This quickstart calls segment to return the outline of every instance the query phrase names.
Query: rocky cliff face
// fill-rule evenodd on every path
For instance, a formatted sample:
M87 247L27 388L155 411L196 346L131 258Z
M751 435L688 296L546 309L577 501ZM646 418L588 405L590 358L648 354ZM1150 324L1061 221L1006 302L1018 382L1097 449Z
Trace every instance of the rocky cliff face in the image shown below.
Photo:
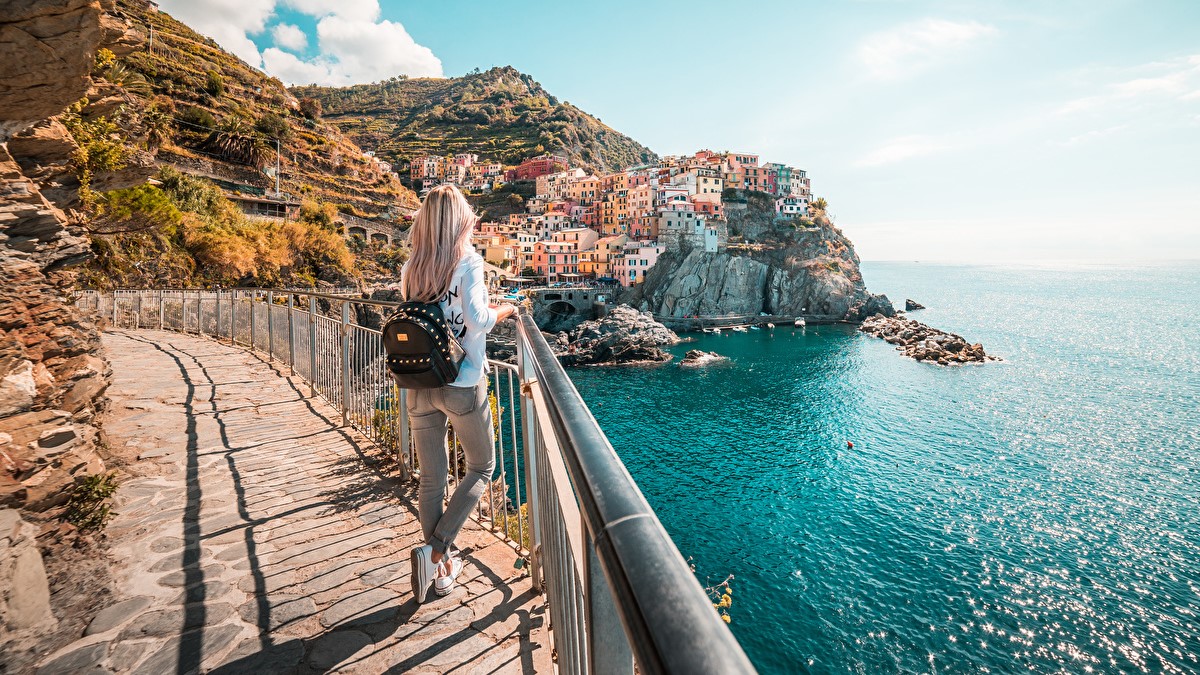
M103 4L96 0L40 0L36 2L0 1L0 358L0 661L19 671L25 666L14 654L53 644L59 607L47 578L67 579L69 565L49 542L55 532L70 534L70 525L56 526L50 515L66 501L77 477L106 470L96 439L95 417L108 383L109 368L101 353L97 327L71 304L72 266L89 257L89 241L71 226L61 207L42 192L59 189L76 144L60 123L48 120L88 92L90 68L99 42L107 36L119 41L123 27L102 19Z
M746 232L751 243L734 244L726 252L710 253L692 249L664 254L647 274L646 281L621 299L660 317L778 314L810 317L814 319L858 321L876 313L891 316L896 312L885 296L868 293L859 271L859 260L849 240L825 218L818 218L809 226L774 219L774 213L750 206L730 204L730 232Z
M25 167L39 165L39 148L64 161L74 149L74 142L60 125L44 121L83 95L89 87L88 74L98 43L107 32L101 21L102 4L94 0L47 0L35 3L4 2L0 26L0 144L0 288L4 289L0 297L0 504L39 512L63 503L76 474L103 470L104 466L95 449L93 420L107 382L108 368L100 353L97 327L73 307L69 297L72 279L70 267L89 256L88 241L69 226L67 216L42 194L41 187L53 183L54 170L27 176Z

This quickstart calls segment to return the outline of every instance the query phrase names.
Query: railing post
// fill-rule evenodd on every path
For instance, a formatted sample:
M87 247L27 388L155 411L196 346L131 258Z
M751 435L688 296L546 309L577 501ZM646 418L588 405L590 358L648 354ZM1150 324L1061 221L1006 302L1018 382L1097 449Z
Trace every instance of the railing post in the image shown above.
M215 333L214 337L219 343L220 335L221 311L221 291L218 285L215 291L215 320L214 318Z
M536 417L529 393L529 384L534 381L522 329L518 324L515 340L520 391L520 411L523 436L523 450L525 466L526 497L530 519L531 534L530 543L530 567L532 587L539 594L543 592L542 575L542 526L540 517L538 481L538 466L536 448L538 443Z
M591 533L587 531L586 524L582 524L585 534L585 547L587 554L585 559L587 628L588 673L621 674L632 675L634 664L631 648L624 632L610 587L600 567Z
M399 438L400 438L399 451L400 455L399 462L402 468L402 476L406 481L412 477L411 450L409 431L409 422L407 408L407 389L397 387L397 403L399 407L398 416Z
M230 345L236 345L236 310L238 298L238 290L231 290L230 299L230 309L231 314L230 327Z
M164 291L160 290L158 292L158 303L159 307L158 320L158 330L165 330L165 312ZM114 302L115 300L115 294L114 296Z
M197 335L203 336L202 302L202 298L203 290L199 288L196 292L197 300L197 307L196 311L197 323Z
M255 318L256 312L257 290L250 290L250 342L249 347L251 351L255 351L256 323Z
M114 329L118 328L117 322L118 312L118 305L117 301L118 295L117 296L118 291L114 288L113 295L112 324Z
M288 336L288 362L293 376L296 372L295 363L295 359L294 300L294 295L289 291L287 296Z
M267 290L267 320L268 342L268 359L273 361L273 302L274 295L273 291Z
M342 411L342 426L349 426L349 398L350 376L350 311L349 302L342 300L341 339L341 352L342 356L341 371L341 393L340 400Z
M317 356L316 297L310 293L309 298L309 346L310 368L309 378L310 386L310 397L316 398L317 394L316 382L317 380Z

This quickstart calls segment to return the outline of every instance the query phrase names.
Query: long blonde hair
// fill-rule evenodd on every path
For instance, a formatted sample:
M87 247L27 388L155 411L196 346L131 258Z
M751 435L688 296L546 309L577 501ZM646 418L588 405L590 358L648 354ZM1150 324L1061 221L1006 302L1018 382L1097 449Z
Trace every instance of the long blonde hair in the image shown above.
M449 289L454 270L462 255L478 219L469 203L455 185L436 186L429 192L416 215L410 233L411 256L404 268L402 279L402 290L406 300L431 303L439 301Z

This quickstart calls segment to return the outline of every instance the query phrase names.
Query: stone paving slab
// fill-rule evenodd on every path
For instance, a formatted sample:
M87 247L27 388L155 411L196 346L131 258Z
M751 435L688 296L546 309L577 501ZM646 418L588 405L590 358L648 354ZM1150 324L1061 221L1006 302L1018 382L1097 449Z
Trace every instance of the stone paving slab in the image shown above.
M277 364L213 340L167 332L133 331L106 334L103 341L113 366L112 405L103 423L109 443L139 457L113 501L117 514L107 530L119 589L113 604L99 614L78 641L44 657L37 672L142 673L446 673L527 673L552 672L546 610L509 546L471 522L457 541L465 562L464 577L453 594L419 606L411 599L407 551L420 541L413 486L400 483L361 434L339 427L341 417Z

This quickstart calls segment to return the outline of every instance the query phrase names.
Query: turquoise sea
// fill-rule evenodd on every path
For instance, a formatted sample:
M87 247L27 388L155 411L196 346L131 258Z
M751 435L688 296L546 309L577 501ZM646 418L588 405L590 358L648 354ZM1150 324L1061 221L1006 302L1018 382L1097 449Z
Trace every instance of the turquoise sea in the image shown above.
M1195 672L1200 670L1200 263L1133 266L961 266L907 263L863 264L868 287L901 303L908 296L930 307L912 317L980 342L1004 363L941 369L904 359L886 343L840 326L701 336L674 351L696 347L730 356L730 363L696 370L677 367L577 369L570 374L680 549L692 558L702 579L735 574L732 628L760 672L868 673L889 672Z

